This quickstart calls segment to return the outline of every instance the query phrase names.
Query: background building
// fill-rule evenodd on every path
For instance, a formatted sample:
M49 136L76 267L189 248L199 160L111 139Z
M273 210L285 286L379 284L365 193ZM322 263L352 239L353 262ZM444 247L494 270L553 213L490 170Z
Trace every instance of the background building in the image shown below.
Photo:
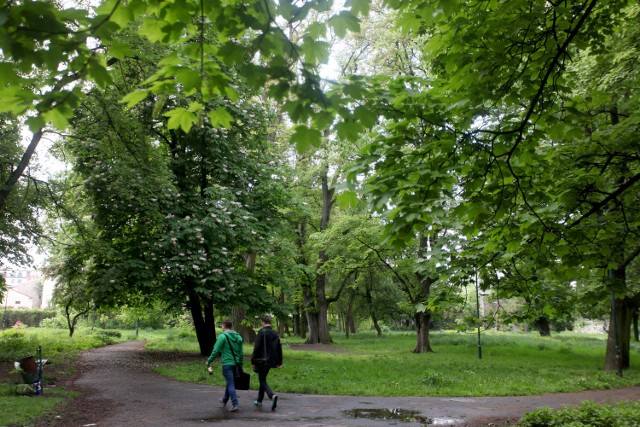
M23 270L13 269L9 270L0 271L0 274L5 278L7 287L2 303L2 308L14 308L27 309L42 308L42 301L43 279L42 274L36 270Z

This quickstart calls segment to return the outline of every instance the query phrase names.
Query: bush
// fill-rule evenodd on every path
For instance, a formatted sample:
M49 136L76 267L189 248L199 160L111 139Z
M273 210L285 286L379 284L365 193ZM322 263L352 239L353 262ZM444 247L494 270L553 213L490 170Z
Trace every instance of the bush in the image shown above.
M567 408L559 410L553 410L549 408L542 408L524 415L517 424L518 427L560 427L564 426L579 427L629 427L637 425L637 420L640 420L640 402L621 401L611 405L605 405L599 404L589 401L584 401L581 406L574 408Z
M31 337L27 337L23 331L18 328L14 328L0 332L0 362L10 362L18 360L33 354L37 346L35 342Z
M25 325L35 327L40 326L42 321L56 316L56 311L47 309L32 309L28 310L20 309L7 309L3 314L4 327L8 327L14 325L18 322Z
M68 326L65 318L61 316L55 316L57 317L46 318L48 319L43 319L40 324L40 327L46 328L59 329L67 329Z
M95 337L104 345L109 345L114 343L118 341L122 336L120 332L116 331L103 330L99 330L94 333Z

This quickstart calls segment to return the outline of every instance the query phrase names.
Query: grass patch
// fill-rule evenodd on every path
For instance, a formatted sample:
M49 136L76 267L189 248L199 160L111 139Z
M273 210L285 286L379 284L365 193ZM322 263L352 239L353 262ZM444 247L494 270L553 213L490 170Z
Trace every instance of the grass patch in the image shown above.
M27 426L42 416L53 413L58 406L76 397L76 393L70 393L60 389L45 390L45 394L41 396L28 397L11 395L15 389L15 385L6 385L0 385L0 426L7 426L11 425L20 426Z
M602 371L607 336L594 336L565 333L543 338L533 334L515 333L484 333L482 339L483 359L478 359L477 336L445 332L435 332L430 335L434 354L412 354L411 350L415 344L415 336L410 333L388 333L380 339L370 334L352 335L349 339L334 337L334 352L292 350L288 345L300 342L284 338L284 369L271 371L269 382L273 389L281 392L370 396L486 396L532 395L537 394L626 387L640 384L640 366L633 356L638 353L638 344L632 344L632 366L621 379L612 373ZM157 369L158 373L186 382L224 384L218 365L213 376L209 376L200 362L164 364ZM164 347L168 350L179 350L180 339L150 344L154 348ZM252 346L245 345L245 355L251 354ZM257 374L252 379L252 388L257 387ZM188 351L197 352L197 348L189 347Z
M640 417L640 402L621 401L614 404L599 404L589 401L585 401L580 406L556 410L548 408L541 408L526 414L521 418L517 424L518 427L560 427L564 426L579 427L599 426L616 427L625 427L636 426Z

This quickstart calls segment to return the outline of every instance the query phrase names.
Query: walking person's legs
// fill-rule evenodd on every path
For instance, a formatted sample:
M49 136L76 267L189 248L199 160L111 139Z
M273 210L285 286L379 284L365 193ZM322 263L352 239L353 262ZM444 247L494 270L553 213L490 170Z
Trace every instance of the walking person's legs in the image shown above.
M223 403L226 403L230 398L232 405L230 411L236 411L238 408L238 401L236 389L235 390L234 376L235 366L223 366L222 369L223 376L226 382L225 395L223 399Z
M263 400L266 392L268 398L272 400L273 393L268 384L266 380L268 374L270 370L270 367L264 367L258 370L258 374L260 387L259 388L257 403L261 403Z

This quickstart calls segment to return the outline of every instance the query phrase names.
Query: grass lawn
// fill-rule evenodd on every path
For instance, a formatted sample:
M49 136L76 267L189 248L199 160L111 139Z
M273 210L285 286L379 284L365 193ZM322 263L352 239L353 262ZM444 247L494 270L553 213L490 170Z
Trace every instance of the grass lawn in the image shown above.
M272 388L280 392L374 396L494 396L523 395L625 387L640 384L640 345L632 343L631 368L620 378L613 372L602 371L607 336L569 333L555 334L549 338L543 338L534 333L505 333L487 332L482 335L482 359L478 358L477 335L448 332L433 332L430 339L435 353L425 354L410 353L416 342L413 333L387 333L380 339L371 334L356 334L349 338L335 337L329 351L295 350L299 340L283 337L284 369L271 371L269 382ZM202 362L165 364L157 369L159 373L185 382L223 384L218 364L214 376L207 375ZM151 342L150 347L197 352L197 346L186 336ZM252 347L245 344L245 354L251 354ZM257 384L257 377L254 373L253 384ZM246 370L250 370L248 360Z

